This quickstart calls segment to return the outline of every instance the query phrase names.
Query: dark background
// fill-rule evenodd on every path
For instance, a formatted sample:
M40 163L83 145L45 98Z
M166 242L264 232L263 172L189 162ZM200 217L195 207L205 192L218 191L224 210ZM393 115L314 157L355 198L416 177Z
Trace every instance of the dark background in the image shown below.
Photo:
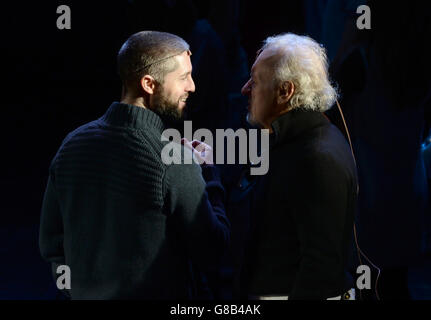
M256 2L239 0L203 1L68 1L2 3L1 24L2 126L2 152L0 248L0 299L54 299L59 297L52 280L49 267L40 257L38 249L38 233L40 210L50 162L66 134L75 128L102 115L111 102L120 100L121 84L116 72L116 55L121 45L132 33L143 30L169 31L185 38L191 44L196 94L192 97L189 115L195 127L244 127L245 103L239 92L246 80L257 51L265 38L278 33L291 32L309 35L327 48L332 78L342 93L341 101L349 127L358 162L361 191L358 226L360 243L373 261L383 268L408 268L411 294L414 299L431 299L431 286L429 256L431 244L428 199L428 184L422 152L429 131L430 115L429 109L431 88L429 55L430 15L425 3L418 1L396 6L389 2L339 1L281 1L269 0ZM371 7L372 29L359 31L356 27L356 6L366 3ZM63 4L71 7L71 30L58 30L56 8ZM341 128L338 114L335 109L327 113L331 120Z

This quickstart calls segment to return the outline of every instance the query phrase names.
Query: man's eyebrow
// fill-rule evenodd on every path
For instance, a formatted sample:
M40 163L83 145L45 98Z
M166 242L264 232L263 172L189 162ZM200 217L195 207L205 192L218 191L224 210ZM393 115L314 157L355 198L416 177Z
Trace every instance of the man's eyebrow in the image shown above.
M182 74L181 75L181 76L185 76L191 74L192 72L193 71L188 71Z

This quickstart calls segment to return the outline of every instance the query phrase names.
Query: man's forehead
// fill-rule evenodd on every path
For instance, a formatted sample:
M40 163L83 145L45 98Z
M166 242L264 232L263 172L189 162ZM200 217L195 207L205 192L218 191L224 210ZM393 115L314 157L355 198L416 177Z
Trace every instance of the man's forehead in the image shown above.
M186 51L181 54L174 56L173 58L177 60L177 62L179 62L178 66L180 66L181 67L176 69L191 69L192 67L191 58L190 60L191 53L190 51Z
M185 51L179 54L173 56L173 58L178 59L184 59L186 61L190 61L191 51L187 50L189 51Z
M275 62L278 58L280 53L279 50L271 49L263 49L265 50L258 51L258 55L251 69L251 74L253 75L257 73L264 67L266 67Z

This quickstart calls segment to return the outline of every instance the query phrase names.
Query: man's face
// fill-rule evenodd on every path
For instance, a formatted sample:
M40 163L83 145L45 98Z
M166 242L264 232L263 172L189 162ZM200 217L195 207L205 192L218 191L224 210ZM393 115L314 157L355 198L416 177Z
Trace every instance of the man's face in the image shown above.
M271 124L276 104L276 92L273 79L272 67L277 58L274 52L265 50L260 53L252 67L251 72L251 77L243 87L241 91L242 94L248 97L249 104L248 107L248 120L250 123L259 125L267 129Z
M190 92L195 92L195 85L191 76L192 70L192 66L190 58L190 53L187 51L172 58L177 61L178 67L173 71L165 75L163 86L157 89L152 98L152 102L153 110L157 110L161 115L166 116L173 120L178 120L183 117L184 109L186 106L186 101Z

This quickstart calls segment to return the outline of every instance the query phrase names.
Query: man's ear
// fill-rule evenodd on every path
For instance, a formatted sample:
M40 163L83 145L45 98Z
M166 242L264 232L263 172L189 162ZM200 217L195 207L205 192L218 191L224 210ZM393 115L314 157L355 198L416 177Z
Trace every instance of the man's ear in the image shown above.
M283 105L287 103L291 98L293 95L295 91L295 86L293 82L289 80L281 83L278 90L278 95L277 99L278 104Z
M146 75L142 77L140 82L141 86L141 87L146 93L150 94L154 94L156 83L155 79L151 76L150 75Z

